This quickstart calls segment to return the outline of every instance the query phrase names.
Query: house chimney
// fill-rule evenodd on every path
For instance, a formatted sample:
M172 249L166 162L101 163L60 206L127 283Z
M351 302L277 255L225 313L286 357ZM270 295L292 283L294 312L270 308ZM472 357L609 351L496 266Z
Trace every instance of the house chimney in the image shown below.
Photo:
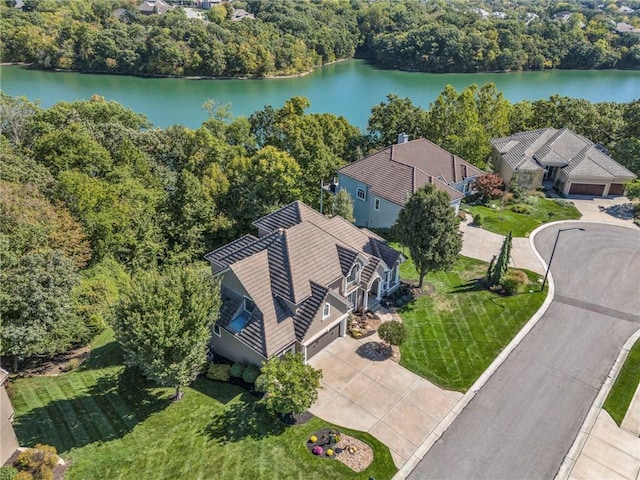
M409 135L405 133L399 133L397 139L397 144L401 144L406 143L409 141Z

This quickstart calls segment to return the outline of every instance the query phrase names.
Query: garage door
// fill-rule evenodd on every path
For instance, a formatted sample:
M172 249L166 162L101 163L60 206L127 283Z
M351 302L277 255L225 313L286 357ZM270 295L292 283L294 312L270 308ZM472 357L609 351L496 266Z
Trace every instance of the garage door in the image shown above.
M339 332L340 324L337 324L336 326L319 338L309 345L307 347L307 360L311 358L320 351L339 337Z
M569 194L578 195L587 195L602 196L605 186L606 185L575 183L573 183L570 188Z
M609 195L623 195L624 193L624 185L622 184L611 184L610 187L609 191Z

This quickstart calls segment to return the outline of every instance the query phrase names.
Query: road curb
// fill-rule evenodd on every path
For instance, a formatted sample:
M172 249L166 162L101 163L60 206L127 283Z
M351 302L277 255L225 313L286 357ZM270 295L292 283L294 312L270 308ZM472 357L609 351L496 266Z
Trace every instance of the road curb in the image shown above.
M621 350L606 380L600 390L593 403L573 444L569 450L554 480L567 480L570 475L598 417L604 403L610 391L622 368L631 348L640 337L640 329L639 329L631 335Z
M512 340L500 353L445 417L427 437L414 453L402 466L391 480L404 480L428 452L431 448L441 437L461 412L467 406L477 393L533 328L548 309L553 300L555 292L555 284L552 276L550 273L547 281L549 286L548 294L542 305ZM544 224L533 231L529 238L530 245L535 255L543 266L543 270L546 270L547 266L542 257L536 249L533 241L537 233L550 225L558 224L564 222L556 222L552 224Z

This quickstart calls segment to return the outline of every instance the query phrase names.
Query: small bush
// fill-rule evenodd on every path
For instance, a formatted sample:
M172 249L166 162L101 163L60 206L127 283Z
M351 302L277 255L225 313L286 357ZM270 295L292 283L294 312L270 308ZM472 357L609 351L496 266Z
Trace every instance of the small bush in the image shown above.
M63 371L66 372L72 371L77 369L80 365L80 360L77 358L73 358L63 367Z
M13 478L13 480L33 480L33 478L34 478L32 474L26 471L19 471Z
M225 382L228 381L231 375L231 365L210 363L207 370L206 377L212 380Z
M527 205L535 206L538 205L539 201L539 197L531 195L529 195L524 198L523 202Z
M503 195L502 200L503 198L503 203L506 205L510 203L514 200L514 196L512 192L507 192Z
M458 217L461 222L465 222L466 220L466 215L464 211L460 210L457 215Z
M58 456L55 447L36 443L35 448L28 448L20 453L16 461L16 465L21 472L15 478L21 478L24 480L34 478L38 480L53 480L53 470L56 466L58 461Z
M529 215L534 213L534 209L531 206L522 204L516 204L509 208L513 211L513 212L521 214Z
M573 206L574 204L572 201L564 199L554 199L554 202L562 207Z
M473 221L476 226L481 227L483 224L483 220L484 222L483 216L479 213L478 213L473 217Z
M12 466L2 466L4 467L0 467L0 480L13 480L16 475L18 474L18 470Z
M503 281L502 286L506 295L512 295L521 291L525 288L523 287L528 284L528 279L527 274L519 270L509 270Z
M257 378L260 374L260 368L254 365L247 365L247 366L244 371L242 377L245 382L250 383L255 383Z
M243 377L244 370L246 369L247 365L244 363L239 362L235 362L231 368L230 371L231 376L240 378Z

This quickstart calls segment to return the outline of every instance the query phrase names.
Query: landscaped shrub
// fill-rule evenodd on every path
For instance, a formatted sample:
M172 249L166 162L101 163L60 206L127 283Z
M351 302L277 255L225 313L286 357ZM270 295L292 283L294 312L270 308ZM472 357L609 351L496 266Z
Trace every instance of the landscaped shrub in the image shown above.
M569 206L573 206L575 204L571 201L566 199L554 199L554 202L559 205L563 207Z
M528 278L525 272L518 270L509 270L502 284L503 289L505 294L510 295L517 293L523 290L528 283Z
M539 198L536 196L532 195L528 195L523 200L525 204L529 205L534 206L538 205L539 201Z
M465 222L466 220L466 213L464 211L460 210L457 215L461 222Z
M80 360L77 358L73 358L63 367L63 371L66 372L72 371L77 369L80 365Z
M476 226L481 227L483 224L483 220L484 222L483 216L479 213L478 213L473 217L473 221Z
M507 192L503 194L502 199L503 204L507 205L507 204L511 203L514 200L514 196L512 192Z
M245 382L254 384L260 373L261 373L260 368L254 365L247 365L243 373L242 377Z
M28 448L19 454L16 463L17 468L23 473L27 473L29 476L23 475L23 479L32 478L39 480L53 480L53 470L56 466L58 461L58 456L55 447L36 443L35 448Z
M231 376L241 378L247 366L245 363L237 362L235 362L231 368L230 371Z
M225 382L228 381L231 375L231 365L222 364L210 363L208 367L206 377L212 380Z
M33 475L29 472L25 471L19 471L13 478L13 480L32 480L34 479Z
M13 480L16 475L17 475L18 471L17 469L12 466L5 466L0 468L0 480Z
M528 215L532 214L535 212L533 208L531 206L522 204L516 204L509 208L513 211L513 212Z

